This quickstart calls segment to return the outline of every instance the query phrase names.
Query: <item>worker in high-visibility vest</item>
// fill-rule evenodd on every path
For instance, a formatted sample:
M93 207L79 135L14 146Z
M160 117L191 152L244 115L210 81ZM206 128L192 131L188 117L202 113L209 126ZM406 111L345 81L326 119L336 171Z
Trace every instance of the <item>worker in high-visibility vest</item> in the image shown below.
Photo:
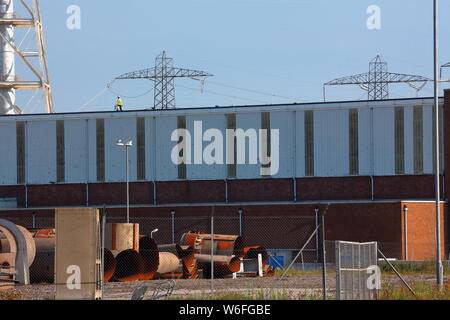
M117 111L123 111L123 102L120 96L117 99L116 106L115 104L116 110Z

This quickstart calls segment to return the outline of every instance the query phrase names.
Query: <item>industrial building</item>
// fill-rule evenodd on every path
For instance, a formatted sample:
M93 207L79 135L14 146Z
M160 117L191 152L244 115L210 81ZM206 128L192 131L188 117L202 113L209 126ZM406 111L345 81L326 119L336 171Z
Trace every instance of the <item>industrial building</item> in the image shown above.
M433 105L433 98L389 99L388 100L245 106L160 110L12 115L0 116L0 197L1 215L22 219L29 218L31 214L51 215L56 207L109 207L112 215L123 216L126 206L125 151L116 145L118 139L134 141L129 150L130 176L131 218L168 218L176 210L177 217L208 216L213 204L217 216L237 216L239 208L248 216L314 216L316 207L322 209L330 202L326 218L326 240L378 241L389 245L388 254L399 259L421 260L434 258L434 224ZM174 164L170 156L177 142L170 138L174 130L182 128L194 132L194 121L202 121L203 130L214 128L225 134L226 129L279 129L279 169L274 176L261 175L261 164ZM443 182L442 187L443 254L448 258L449 251L447 206L449 177L444 174L450 160L450 126L450 91L446 91L445 98L441 98L442 145L441 150ZM298 247L296 231L292 230L282 237L273 237L273 242L262 243L269 248L283 248ZM267 231L267 226L246 222L247 239Z

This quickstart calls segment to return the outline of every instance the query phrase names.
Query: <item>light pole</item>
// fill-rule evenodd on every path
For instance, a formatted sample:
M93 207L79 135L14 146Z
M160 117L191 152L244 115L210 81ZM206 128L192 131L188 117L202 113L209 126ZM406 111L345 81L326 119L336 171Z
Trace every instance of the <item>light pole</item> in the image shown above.
M128 148L132 146L132 142L131 140L125 143L121 140L118 140L116 144L117 146L125 148L126 160L126 182L127 206L127 223L129 223L129 159Z
M439 82L439 49L438 28L439 0L433 0L433 10L434 52L434 102L435 124L435 142L434 140L435 148L435 176L436 210L436 273L437 283L439 287L443 287L443 269L441 257L441 241L440 236L441 236L440 213L440 158L440 144L439 111L439 93L440 89Z
M159 230L160 229L156 228L150 232L152 233L150 235L152 239L153 237L153 233L155 233L159 231Z

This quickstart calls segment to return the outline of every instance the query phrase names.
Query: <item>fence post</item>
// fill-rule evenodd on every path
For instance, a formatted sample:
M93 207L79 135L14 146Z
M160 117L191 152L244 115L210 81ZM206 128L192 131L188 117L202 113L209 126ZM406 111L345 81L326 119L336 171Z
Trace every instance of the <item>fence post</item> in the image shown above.
M238 209L239 217L239 234L242 238L243 234L243 209L241 208Z
M316 248L316 263L319 263L319 231L317 231L315 236ZM315 225L317 229L319 225L319 209L317 206L315 209Z
M214 214L215 208L216 207L212 206L211 211L211 272L211 278L210 282L211 288L211 297L214 293Z
M335 250L336 270L336 300L341 300L341 278L340 271L341 267L340 252L340 241L336 241L335 244Z
M326 294L327 287L326 283L327 279L326 274L326 254L325 235L325 231L324 214L321 214L321 226L322 246L322 270L323 278L322 276L323 288L323 300L327 300L327 292Z
M172 243L175 243L175 214L176 212L173 208L170 213L171 213L171 221L172 237Z

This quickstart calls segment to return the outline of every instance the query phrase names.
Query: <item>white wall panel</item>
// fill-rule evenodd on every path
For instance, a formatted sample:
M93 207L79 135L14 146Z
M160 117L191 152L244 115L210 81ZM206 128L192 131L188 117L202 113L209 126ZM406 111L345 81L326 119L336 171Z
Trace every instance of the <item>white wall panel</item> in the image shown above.
M256 129L257 135L261 127L261 113L238 113L236 116L236 129L242 129L245 131L249 129ZM248 179L261 178L261 166L258 158L258 164L249 164L249 154L248 140L247 138L246 149L246 165L237 165L237 179Z
M117 141L120 139L124 142L131 140L133 141L133 146L129 148L129 173L130 181L136 181L137 178L136 165L136 118L125 118L121 119L105 119L105 181L112 182L125 181L126 173L125 148L116 146Z
M305 136L304 115L304 111L297 111L295 114L295 118L296 128L295 132L296 136L296 177L305 177Z
M292 178L294 174L293 161L294 154L293 145L295 138L293 134L293 117L295 121L295 114L288 112L270 112L270 121L271 129L279 129L279 170L277 174L272 177L277 178Z
M171 141L171 135L173 130L177 129L177 117L176 116L172 117L161 117L156 119L156 179L159 181L173 181L178 179L178 166L174 164L171 159L171 152L174 147L177 143Z
M227 179L226 150L225 146L226 140L226 119L225 115L196 115L186 117L186 127L191 134L192 141L191 142L191 149L192 155L191 164L187 165L187 179L198 180L210 180ZM204 162L202 156L202 164L194 164L194 145L195 141L194 128L194 121L198 121L202 123L202 135L209 129L217 129L221 131L223 140L222 149L223 156L222 164L217 164L209 165ZM201 142L202 148L202 154L205 147L212 143L212 142ZM203 137L199 136L199 144Z
M358 147L359 155L358 153L359 163L359 175L372 175L373 171L372 152L373 154L372 145L372 140L371 123L372 119L371 115L372 113L371 109L360 109L358 112Z
M85 183L88 179L88 142L87 120L67 120L64 122L65 134L65 183Z
M405 174L414 174L414 120L413 113L414 107L405 107L404 110L404 152Z
M391 175L395 174L395 131L394 108L382 108L378 109L374 109L374 167L375 175Z
M314 114L314 160L315 176L323 177L336 176L345 176L349 174L349 137L348 110L319 111L315 109Z
M39 121L27 122L26 131L26 151L27 159L26 163L27 167L26 174L28 184L46 184L56 182L56 121L52 120L53 121Z
M0 137L2 137L2 140L0 144L0 185L15 185L17 182L17 162L16 139L16 122L8 122L6 123L0 123Z

